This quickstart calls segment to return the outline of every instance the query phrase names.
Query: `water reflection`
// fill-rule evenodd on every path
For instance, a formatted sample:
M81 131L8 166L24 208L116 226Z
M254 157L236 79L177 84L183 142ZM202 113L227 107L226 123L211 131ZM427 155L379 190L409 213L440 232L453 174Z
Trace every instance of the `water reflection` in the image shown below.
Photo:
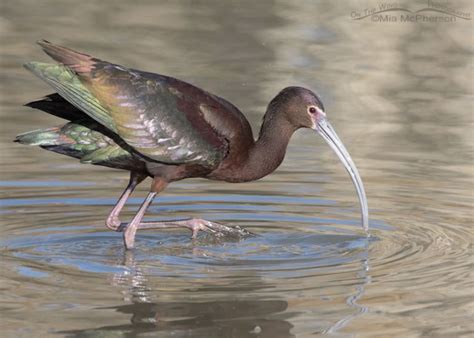
M58 332L76 337L95 335L106 332L120 332L136 334L150 332L166 336L187 337L191 336L220 337L295 337L289 332L293 326L287 319L291 318L294 314L286 312L289 304L283 300L247 300L230 296L230 299L202 301L198 300L193 302L185 301L180 302L166 301L153 301L154 298L161 298L154 295L152 289L147 286L148 279L142 267L136 261L133 252L125 252L121 266L125 267L123 272L114 274L111 285L124 288L124 301L131 304L102 308L97 310L111 310L131 316L130 323L125 325L113 325L74 331L66 331ZM219 286L202 283L193 288L193 293L207 292L212 289L219 294ZM263 279L256 277L250 283L255 286L254 291L262 287Z
M78 244L70 240L54 240L49 244L42 240L45 247L38 250L48 252L48 257L54 257L56 253L67 253L63 248L68 247L66 260L50 261L51 267L40 266L39 269L57 273L60 266L54 266L61 262L68 267L75 264L79 268L91 268L91 273L103 270L116 271L111 274L101 274L101 278L108 281L108 293L122 294L124 304L96 307L90 310L98 316L112 312L117 313L119 320L112 320L110 325L104 324L103 319L98 327L87 325L79 330L62 330L57 333L80 337L119 332L136 334L150 332L163 335L221 337L294 337L292 320L310 309L316 314L306 323L320 332L335 333L366 310L358 302L369 282L368 238L360 237L366 244L363 252L352 257L363 258L355 271L345 273L343 267L331 266L331 260L322 259L323 266L320 274L308 267L304 270L296 257L278 263L277 256L259 253L260 261L250 259L256 253L239 254L244 257L249 255L249 261L238 264L228 261L232 256L209 262L209 257L216 257L216 244L204 238L197 245L182 247L173 242L174 235L163 237L169 249L163 248L153 254L148 250L135 252L124 252L119 243L112 246L110 239L102 238L102 249L89 247L95 243L84 236ZM337 318L337 312L328 316L324 303L333 299L335 289L324 287L324 280L329 276L334 276L340 274L345 275L340 279L349 283L354 292L346 296L347 305L351 310L341 318ZM290 310L287 297L295 292L305 294L307 288L320 289L321 298L305 310ZM38 259L43 259L44 254L36 258L28 247L31 243L17 241L11 248L13 255L31 265ZM287 280L292 280L295 273L300 279L316 273L313 286L298 283L289 290ZM164 252L173 249L175 258L165 263L160 261L163 256L157 252ZM356 241L348 243L343 252L347 254L360 245ZM95 297L105 291L91 289L87 292ZM246 248L245 242L236 244L240 253ZM301 272L290 272L289 267L296 264ZM151 235L144 246L155 241ZM195 260L187 263L177 256ZM86 265L78 261L80 257L91 264ZM130 317L125 325L122 314ZM227 247L226 253L232 255L233 249ZM94 286L103 284L95 278ZM114 257L121 254L123 258L118 261ZM74 283L70 282L71 293L74 289ZM245 270L233 271L240 266ZM314 296L303 301L315 300ZM108 268L99 268L102 263ZM40 278L30 274L31 278ZM298 296L292 302L298 302ZM254 269L247 269L254 264ZM269 271L264 271L265 265Z
M357 278L363 282L355 288L356 290L354 294L346 298L346 302L348 306L354 309L355 311L338 321L327 329L322 332L332 334L337 334L341 330L351 321L369 311L369 307L359 304L359 302L364 295L366 289L371 282L370 269L370 265L369 250L370 240L368 237L366 243L365 249L366 247L365 257L361 263L361 271L357 273Z
M276 319L266 319L267 316L286 310L287 303L283 301L230 301L194 303L179 302L165 303L136 303L109 308L121 313L131 316L130 324L100 327L75 331L64 331L58 332L76 337L93 336L107 332L117 332L137 334L151 332L160 336L168 337L171 335L177 337L201 336L208 337L296 337L289 331L293 327L288 321Z

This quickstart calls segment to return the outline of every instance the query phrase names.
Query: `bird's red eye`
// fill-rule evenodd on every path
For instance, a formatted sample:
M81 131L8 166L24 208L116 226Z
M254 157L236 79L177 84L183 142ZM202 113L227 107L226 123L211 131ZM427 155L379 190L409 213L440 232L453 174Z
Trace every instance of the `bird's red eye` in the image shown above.
M309 111L311 114L315 114L317 110L316 109L315 107L311 107L310 106Z

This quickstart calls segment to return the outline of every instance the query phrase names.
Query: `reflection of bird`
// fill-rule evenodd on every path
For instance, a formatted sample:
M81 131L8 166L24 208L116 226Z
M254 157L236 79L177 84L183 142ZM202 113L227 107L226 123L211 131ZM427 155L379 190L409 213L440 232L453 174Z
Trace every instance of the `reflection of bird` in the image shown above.
M111 264L122 269L114 273L112 284L115 288L120 288L124 298L124 304L96 308L105 312L116 311L119 317L130 317L130 323L109 324L83 329L57 332L72 337L97 336L110 336L106 333L126 332L130 335L151 333L156 336L190 337L194 336L207 337L295 337L290 331L293 327L289 319L296 313L288 310L288 301L281 299L262 299L256 295L259 290L268 289L267 280L256 274L250 273L246 278L246 284L231 274L224 278L204 277L200 273L198 279L190 278L183 283L173 283L174 280L183 282L183 276L177 270L173 269L172 275L167 275L160 266L158 275L153 275L153 266L142 267L139 259L131 249L124 252L122 261ZM188 293L191 284L194 297L181 297ZM237 288L240 296L228 297ZM204 269L209 272L209 265ZM212 296L208 293L212 289Z
M358 192L363 212L363 224L367 227L367 208L364 190L356 168L344 147L327 120L322 103L316 94L309 90L299 87L289 87L282 90L270 103L264 117L258 140L254 141L250 125L242 113L228 101L175 78L124 68L43 40L38 43L58 64L31 62L24 66L54 88L58 92L27 105L66 119L70 122L62 126L18 135L15 141L25 144L38 145L43 148L77 158L84 162L131 171L131 178L128 186L109 216L106 223L109 228L122 231L118 215L132 191L144 178L151 176L153 180L149 194L133 219L124 230L124 241L127 248L134 247L135 232L139 228L161 228L181 226L191 228L194 237L200 229L215 233L224 232L246 234L245 230L238 228L230 228L218 223L197 219L161 222L142 222L146 209L156 195L171 182L191 177L200 177L231 182L243 182L256 180L274 171L283 160L289 140L294 131L302 127L314 129L323 137L336 152L351 175Z

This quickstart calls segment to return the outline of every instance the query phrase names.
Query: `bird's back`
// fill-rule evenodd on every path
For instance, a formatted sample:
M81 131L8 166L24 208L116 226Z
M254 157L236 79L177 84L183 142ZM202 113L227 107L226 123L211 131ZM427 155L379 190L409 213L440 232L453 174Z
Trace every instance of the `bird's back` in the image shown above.
M238 144L254 142L249 123L238 109L225 100L187 83L174 78L127 68L100 60L42 40L40 44L47 53L60 64L27 63L27 68L51 85L63 97L81 112L96 121L123 142L129 151L133 152L146 161L177 165L197 165L211 170L219 165Z

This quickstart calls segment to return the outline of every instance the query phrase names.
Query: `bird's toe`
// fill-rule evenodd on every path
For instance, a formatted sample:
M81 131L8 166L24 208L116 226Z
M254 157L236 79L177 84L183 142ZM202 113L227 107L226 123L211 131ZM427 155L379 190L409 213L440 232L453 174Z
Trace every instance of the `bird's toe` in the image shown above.
M193 237L194 239L199 231L204 231L212 234L216 237L237 237L241 238L246 237L253 234L239 226L228 226L221 223L209 221L204 219L192 219L193 229L192 227L193 233Z

